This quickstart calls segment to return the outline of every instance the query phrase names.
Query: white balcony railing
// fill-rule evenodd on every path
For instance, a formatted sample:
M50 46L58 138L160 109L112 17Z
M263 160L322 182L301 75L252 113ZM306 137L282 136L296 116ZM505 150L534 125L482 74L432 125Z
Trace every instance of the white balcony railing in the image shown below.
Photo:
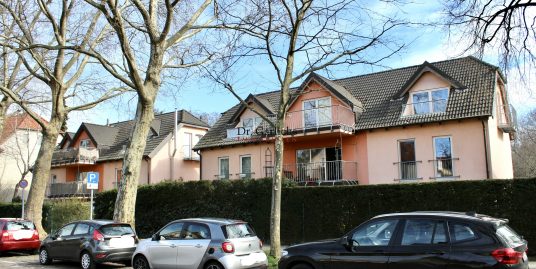
M504 132L508 133L512 133L516 131L517 125L517 113L513 106L506 105L502 105L497 107L498 127L502 129Z
M193 151L191 146L189 145L183 145L182 147L182 151L183 159L186 160L191 160L198 161L200 160L200 156L197 152Z
M285 120L285 131L293 134L293 133L313 131L338 129L349 133L353 131L356 123L355 113L348 107L337 105L329 106L311 109L302 110L287 112ZM271 124L263 120L260 125L250 128L239 127L227 129L227 138L240 138L245 139L256 136L273 136L275 132ZM266 117L273 122L275 121L275 115L270 115Z
M438 113L442 113L446 112L448 100L446 99L440 99L436 100L428 101L409 103L402 105L402 116L408 116L421 115Z
M52 165L55 166L64 164L77 163L94 164L99 157L99 149L95 148L69 148L65 149L55 150L53 154L52 161Z

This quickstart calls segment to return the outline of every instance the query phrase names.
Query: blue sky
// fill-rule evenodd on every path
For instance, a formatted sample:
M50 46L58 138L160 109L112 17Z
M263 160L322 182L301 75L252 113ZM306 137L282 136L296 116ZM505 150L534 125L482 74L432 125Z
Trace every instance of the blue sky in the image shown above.
M214 112L221 113L237 103L236 99L227 91L205 79L194 78L184 82L168 81L162 89L156 103L156 109L166 112L172 111L176 108L202 112ZM420 64L425 61L434 62L467 55L462 53L465 44L447 38L447 33L438 27L416 27L396 32L397 38L411 44L408 48L382 63L389 68L396 68ZM101 124L133 119L136 103L134 98L125 96L119 100L100 105L94 109L88 111L71 114L68 124L69 131L76 131L81 122L85 121ZM239 93L244 97L251 93L259 93L277 89L277 84L271 67L267 61L257 59L253 61L244 62L233 81ZM435 1L418 0L403 6L395 10L414 21L423 18L430 20L441 16L441 6ZM511 102L522 115L531 109L536 108L536 99L529 88L517 82L516 77L509 77L509 95ZM385 70L385 68L375 68L359 66L351 66L349 67L340 67L331 70L334 78L341 78ZM497 64L496 55L486 55L484 60L492 64ZM382 8L381 6L371 8Z

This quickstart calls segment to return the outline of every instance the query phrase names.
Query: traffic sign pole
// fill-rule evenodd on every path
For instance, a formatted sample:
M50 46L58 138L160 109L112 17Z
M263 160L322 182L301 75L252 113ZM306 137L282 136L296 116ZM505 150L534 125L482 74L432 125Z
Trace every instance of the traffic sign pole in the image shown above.
M94 189L98 189L99 177L99 173L97 172L89 172L87 175L87 189L90 189L91 193L90 202L90 218L92 221L93 217L93 203Z
M28 181L24 179L21 179L19 182L19 187L22 188L22 195L21 193L22 199L22 209L21 218L24 219L25 215L25 206L24 191L25 189L28 185Z
M22 214L21 218L24 219L25 217L25 208L24 193L24 188L22 188L22 212L21 216Z
M93 189L91 189L90 207L90 220L94 219L93 218Z

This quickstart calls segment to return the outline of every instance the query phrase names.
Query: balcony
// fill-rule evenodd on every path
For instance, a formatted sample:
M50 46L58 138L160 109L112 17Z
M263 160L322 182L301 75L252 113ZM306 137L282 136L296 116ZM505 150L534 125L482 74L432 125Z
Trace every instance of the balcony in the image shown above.
M432 179L450 179L459 178L459 176L455 175L454 171L455 161L459 161L459 158L452 158L442 157L434 160L428 160L429 163L433 163L434 171L434 176L429 178Z
M394 180L396 181L415 180L420 180L424 179L422 177L418 177L418 164L422 163L422 161L406 161L402 162L396 162L392 164L398 166L399 176L399 178Z
M439 100L426 101L402 104L402 117L408 117L420 115L424 115L442 113L446 112L447 105L448 99L437 99Z
M189 145L184 145L182 146L183 160L200 161L200 156L197 152L193 151L191 146Z
M350 134L353 132L356 120L354 112L348 107L337 105L329 106L311 109L302 110L287 112L285 120L285 135L291 135L310 132L330 131L337 130L344 133ZM227 129L227 139L246 139L254 137L269 136L275 135L275 129L267 122L263 121L260 125L253 128L249 128L239 127ZM270 121L275 122L276 115L267 116Z
M52 166L60 166L70 164L95 164L96 160L98 160L99 156L99 149L93 148L70 148L66 149L55 150L52 157Z
M327 185L325 184L338 185L344 184L351 185L355 185L358 183L357 176L357 162L337 160L339 161L331 161L307 163L283 164L283 171L284 177L297 183L304 186L311 185ZM273 177L275 172L273 166L265 166L264 169L265 177Z
M90 195L91 191L87 189L86 181L73 181L75 182L59 183L53 183L48 186L47 191L47 197L51 198L64 197L86 197ZM94 190L95 192L98 190Z
M517 113L513 106L509 105L499 105L498 108L497 113L498 127L504 131L502 132L509 133L515 133L517 128Z

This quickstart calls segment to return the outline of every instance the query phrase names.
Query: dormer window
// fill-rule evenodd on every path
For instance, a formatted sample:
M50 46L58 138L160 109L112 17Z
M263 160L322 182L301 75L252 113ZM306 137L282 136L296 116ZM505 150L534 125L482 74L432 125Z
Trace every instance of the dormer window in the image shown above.
M250 135L261 123L263 118L259 117L253 117L251 118L247 118L243 119L242 126L245 130L249 130Z
M85 140L81 140L80 143L80 148L89 148L90 146L90 140L88 139L83 139Z
M428 90L424 91L412 92L404 113L404 115L417 115L435 113L441 113L446 112L446 110L449 94L449 88L442 88L440 89Z

